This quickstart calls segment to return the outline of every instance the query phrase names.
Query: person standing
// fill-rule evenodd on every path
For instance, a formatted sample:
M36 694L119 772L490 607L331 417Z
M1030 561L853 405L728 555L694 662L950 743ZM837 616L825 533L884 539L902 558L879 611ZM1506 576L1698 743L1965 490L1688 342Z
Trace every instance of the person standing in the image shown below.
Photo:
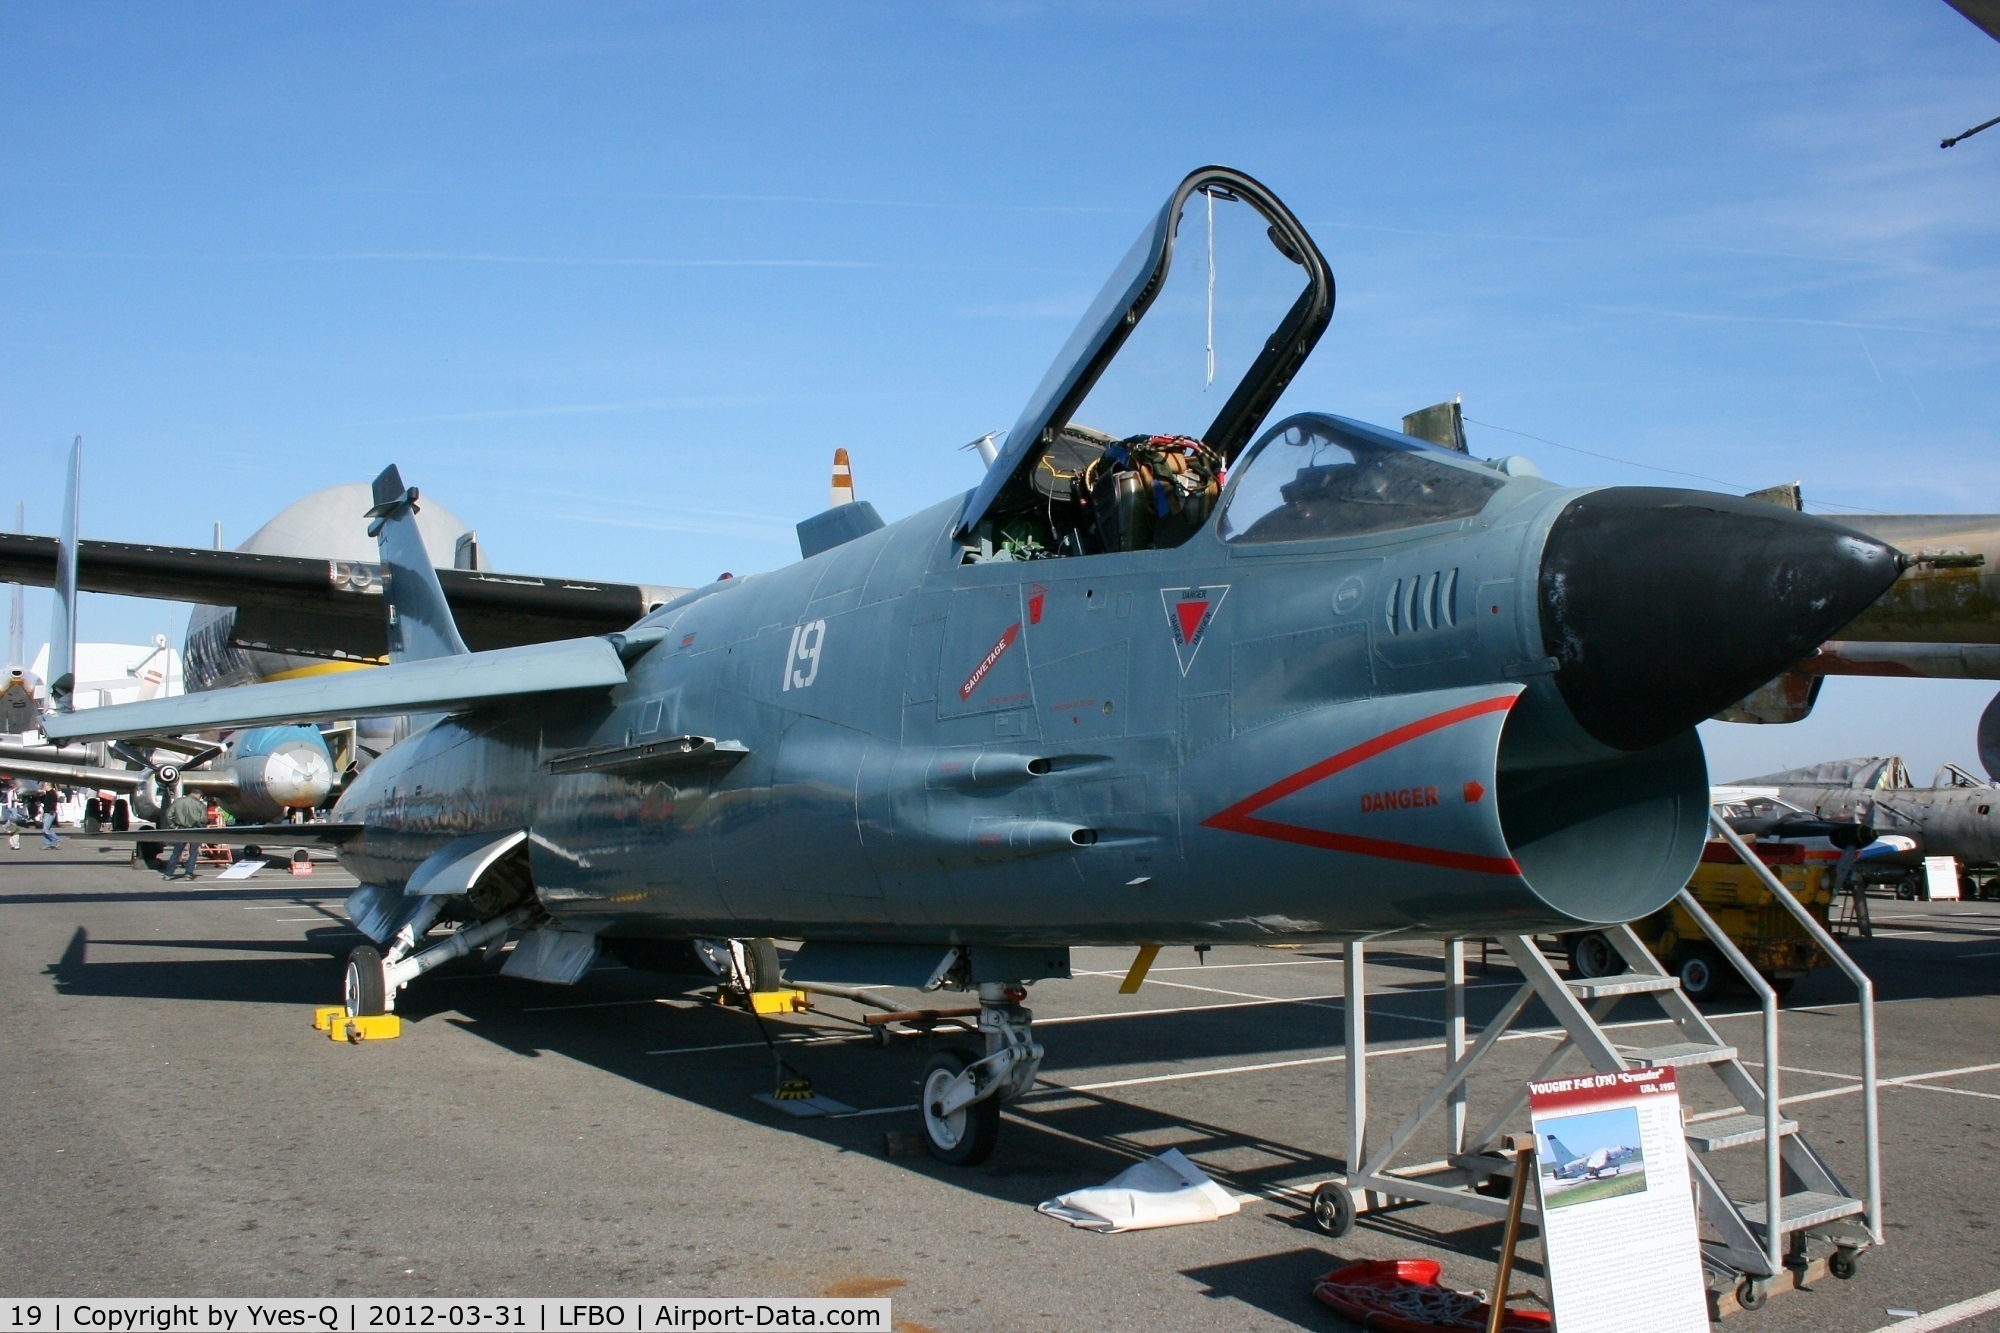
M43 846L44 850L53 850L61 845L61 838L54 832L57 818L58 796L56 791L53 787L43 790L40 808L40 825L44 840Z
M207 807L201 798L183 790L170 805L166 813L165 823L168 828L179 830L197 830L207 826ZM169 856L163 877L169 880L179 878L196 879L195 866L199 845L196 839L177 844Z

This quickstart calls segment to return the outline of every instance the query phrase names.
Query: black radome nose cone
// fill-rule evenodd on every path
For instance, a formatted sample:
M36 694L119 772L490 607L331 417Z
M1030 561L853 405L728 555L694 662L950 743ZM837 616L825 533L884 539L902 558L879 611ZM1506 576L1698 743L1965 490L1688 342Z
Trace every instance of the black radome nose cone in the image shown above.
M1650 748L1744 697L1808 655L1885 592L1901 572L1901 560L1894 548L1835 524L1760 501L1680 489L1625 487L1594 491L1571 502L1556 519L1545 542L1539 580L1540 621L1546 651L1558 660L1557 688L1578 722L1596 739L1621 751Z

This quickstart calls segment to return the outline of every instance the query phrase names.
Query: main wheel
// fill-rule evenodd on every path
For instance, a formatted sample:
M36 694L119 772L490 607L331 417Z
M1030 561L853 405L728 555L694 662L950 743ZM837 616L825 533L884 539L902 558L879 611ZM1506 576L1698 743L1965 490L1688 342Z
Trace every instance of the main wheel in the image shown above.
M1315 1226L1324 1233L1335 1238L1342 1237L1352 1229L1355 1219L1352 1195L1344 1181L1327 1181L1317 1187L1312 1197L1311 1210Z
M1600 932L1592 931L1572 937L1569 944L1569 958L1572 972L1579 978L1590 979L1609 976L1625 971L1626 964L1609 940Z
M1680 963L1677 972L1683 992L1691 999L1700 1000L1715 995L1721 989L1721 976L1713 957L1705 951L1690 952Z
M988 1097L947 1114L939 1114L940 1100L953 1080L978 1058L963 1047L950 1047L935 1054L925 1066L920 1084L919 1117L926 1146L931 1155L944 1163L957 1166L974 1165L986 1159L995 1147L999 1126L999 1105L996 1097Z
M751 986L754 991L765 992L783 989L785 985L781 972L779 959L774 940L765 937L744 940L744 950Z
M373 946L363 945L352 950L348 957L344 981L343 996L345 1011L350 1016L378 1016L385 1013L387 992L385 968L380 953Z

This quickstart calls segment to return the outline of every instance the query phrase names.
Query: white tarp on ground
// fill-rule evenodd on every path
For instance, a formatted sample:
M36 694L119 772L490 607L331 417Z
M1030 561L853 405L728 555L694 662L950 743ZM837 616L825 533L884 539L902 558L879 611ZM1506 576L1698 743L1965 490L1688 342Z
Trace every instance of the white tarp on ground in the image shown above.
M1102 1186L1075 1191L1038 1205L1038 1211L1066 1221L1077 1227L1108 1233L1212 1221L1240 1211L1240 1202L1175 1148L1136 1164Z

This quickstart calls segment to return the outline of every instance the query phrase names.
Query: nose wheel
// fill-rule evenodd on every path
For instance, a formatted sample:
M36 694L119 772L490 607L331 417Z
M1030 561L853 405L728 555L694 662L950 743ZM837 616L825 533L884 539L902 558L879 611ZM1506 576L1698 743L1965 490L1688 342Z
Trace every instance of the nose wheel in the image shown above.
M978 988L981 1006L979 1027L987 1042L984 1056L957 1045L938 1052L925 1066L920 1082L919 1121L928 1152L939 1161L956 1166L975 1165L990 1155L997 1141L1002 1104L1023 1094L1033 1085L1044 1052L1031 1035L1032 1013L1020 1004L1026 995L1025 983L980 983Z
M952 1087L978 1059L975 1053L964 1047L953 1047L936 1053L924 1068L919 1105L920 1121L926 1147L932 1156L950 1166L974 1166L988 1157L997 1143L1000 1119L998 1098L988 1096L947 1111L945 1099Z
M386 1013L387 986L385 965L380 954L373 946L363 945L351 950L347 961L343 986L343 1004L349 1017L378 1016Z

